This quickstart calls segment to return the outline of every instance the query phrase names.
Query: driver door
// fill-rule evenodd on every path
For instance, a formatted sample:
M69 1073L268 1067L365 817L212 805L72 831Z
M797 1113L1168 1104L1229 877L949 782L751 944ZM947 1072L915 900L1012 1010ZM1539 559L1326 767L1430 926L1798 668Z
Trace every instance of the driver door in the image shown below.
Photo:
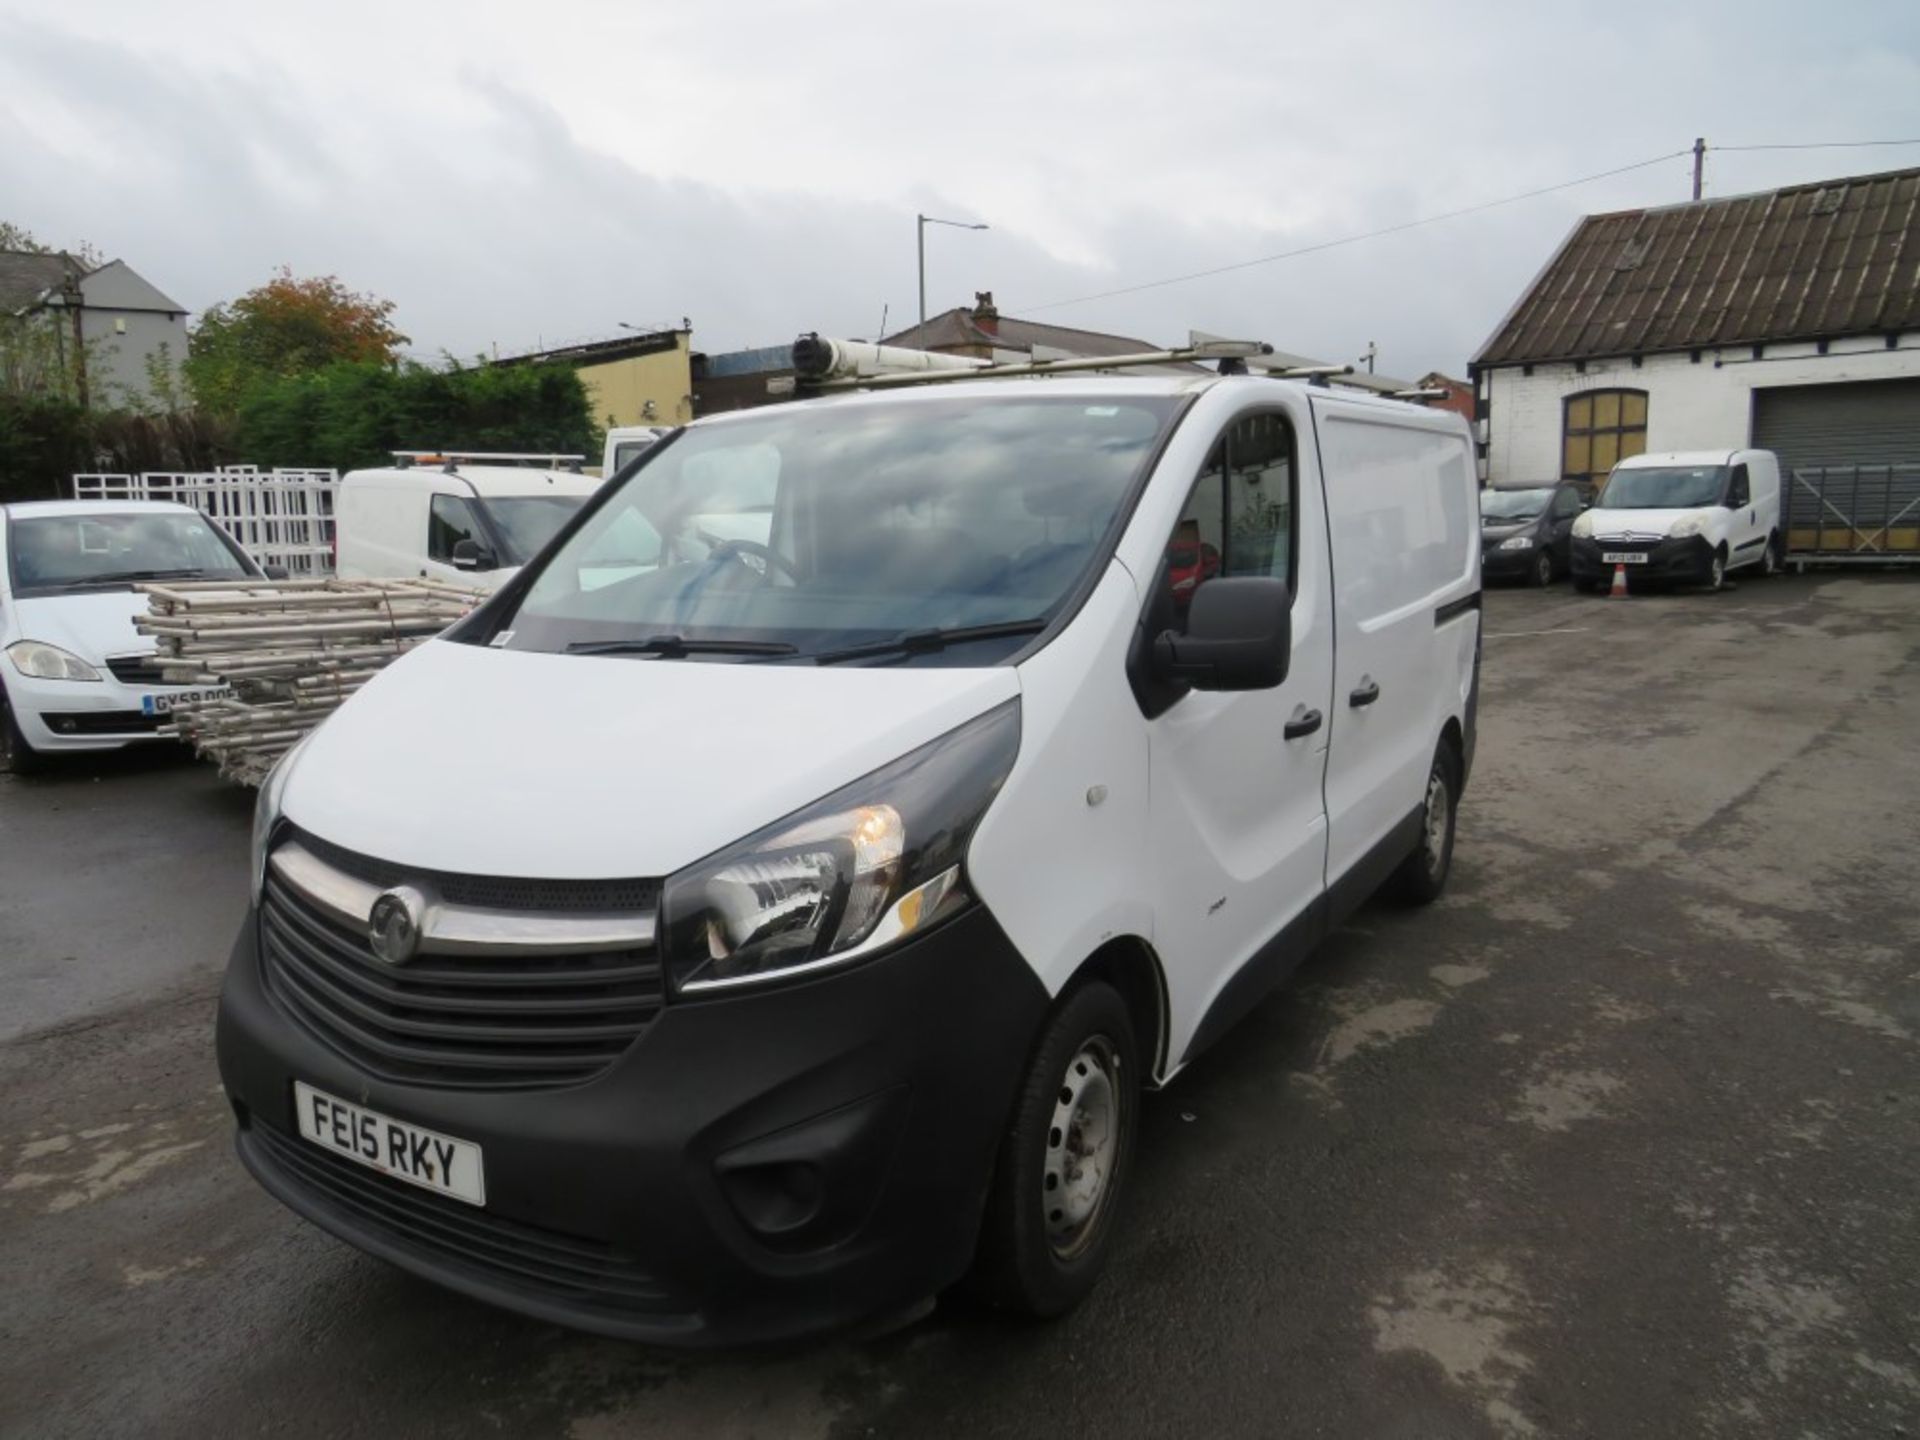
M1276 689L1239 692L1187 691L1149 719L1150 833L1157 944L1164 959L1172 1003L1171 1058L1206 1043L1268 989L1311 939L1325 878L1327 824L1323 801L1332 683L1331 600L1317 468L1287 413L1276 409L1245 414L1226 428L1194 483L1166 547L1143 622L1148 635L1183 627L1195 592L1219 576L1267 575L1286 580L1293 592L1291 667Z

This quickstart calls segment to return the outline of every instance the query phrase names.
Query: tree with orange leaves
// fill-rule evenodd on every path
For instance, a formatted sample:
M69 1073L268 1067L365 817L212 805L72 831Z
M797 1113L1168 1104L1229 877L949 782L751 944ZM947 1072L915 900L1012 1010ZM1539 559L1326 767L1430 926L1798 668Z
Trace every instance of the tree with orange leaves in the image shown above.
M249 390L258 383L308 373L338 361L394 363L408 339L390 324L393 302L350 290L335 276L298 278L285 266L269 282L237 298L206 309L190 335L185 373L200 408L218 414L233 414Z

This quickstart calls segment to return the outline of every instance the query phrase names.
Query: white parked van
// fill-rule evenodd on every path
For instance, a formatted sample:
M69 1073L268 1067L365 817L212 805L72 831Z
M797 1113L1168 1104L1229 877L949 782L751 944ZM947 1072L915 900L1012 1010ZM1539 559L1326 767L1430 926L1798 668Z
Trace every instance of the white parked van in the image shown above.
M538 465L508 463L510 456L409 455L393 466L351 471L343 478L335 498L336 573L345 578L435 578L493 589L509 578L560 530L598 486L598 479L552 463L557 457L536 457Z
M670 432L670 427L644 426L610 427L605 434L602 462L602 477L608 479L614 478L623 467L643 453L661 438Z
M1765 576L1778 572L1784 556L1779 463L1772 451L1748 450L1639 454L1616 464L1591 507L1574 522L1570 552L1576 586L1594 589L1625 565L1631 586L1650 581L1694 583L1718 590L1728 572L1749 566Z
M1476 732L1481 550L1470 436L1458 416L1266 377L965 381L782 405L701 420L677 432L473 616L378 675L288 757L262 787L255 830L253 896L222 995L217 1047L245 1165L282 1202L348 1241L451 1288L548 1320L667 1344L761 1340L902 1312L966 1276L995 1302L1034 1314L1064 1311L1095 1282L1133 1166L1139 1091L1168 1083L1383 882L1413 902L1444 886ZM765 498L762 538L716 536L708 518Z

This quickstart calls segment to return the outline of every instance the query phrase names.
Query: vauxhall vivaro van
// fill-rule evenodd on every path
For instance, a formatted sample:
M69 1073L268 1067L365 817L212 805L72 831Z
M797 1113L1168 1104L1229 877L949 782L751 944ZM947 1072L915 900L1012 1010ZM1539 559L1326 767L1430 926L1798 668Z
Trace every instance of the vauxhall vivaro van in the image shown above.
M1590 508L1572 524L1571 568L1577 586L1592 590L1624 566L1630 586L1648 581L1694 583L1717 591L1730 571L1747 567L1764 576L1778 573L1784 554L1778 457L1764 449L1640 454L1617 463Z
M474 615L381 673L285 759L261 790L253 846L253 907L235 947L220 1007L217 1051L245 1165L282 1202L351 1243L461 1292L552 1321L661 1343L737 1343L905 1313L962 1278L1002 1306L1047 1315L1077 1302L1102 1267L1133 1166L1139 1092L1168 1083L1374 890L1431 901L1448 879L1457 806L1474 756L1481 544L1470 434L1457 416L1271 378L1193 375L1161 378L997 379L803 401L701 420L659 441Z

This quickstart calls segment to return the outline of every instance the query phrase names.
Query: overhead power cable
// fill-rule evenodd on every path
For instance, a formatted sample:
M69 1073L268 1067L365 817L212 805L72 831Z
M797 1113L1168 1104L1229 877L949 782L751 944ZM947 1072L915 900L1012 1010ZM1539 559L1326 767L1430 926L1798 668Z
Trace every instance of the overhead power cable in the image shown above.
M1369 231L1328 240L1278 253L1184 274L1034 306L1019 307L1025 314L1126 295L1261 266L1340 247L1490 210L1689 156L1691 149L1676 151L1566 181Z
M1709 145L1707 149L1709 153L1717 151L1740 151L1744 152L1802 150L1840 148L1865 148L1891 146L1909 146L1920 145L1920 138L1853 141L1837 141L1782 144L1724 145Z

